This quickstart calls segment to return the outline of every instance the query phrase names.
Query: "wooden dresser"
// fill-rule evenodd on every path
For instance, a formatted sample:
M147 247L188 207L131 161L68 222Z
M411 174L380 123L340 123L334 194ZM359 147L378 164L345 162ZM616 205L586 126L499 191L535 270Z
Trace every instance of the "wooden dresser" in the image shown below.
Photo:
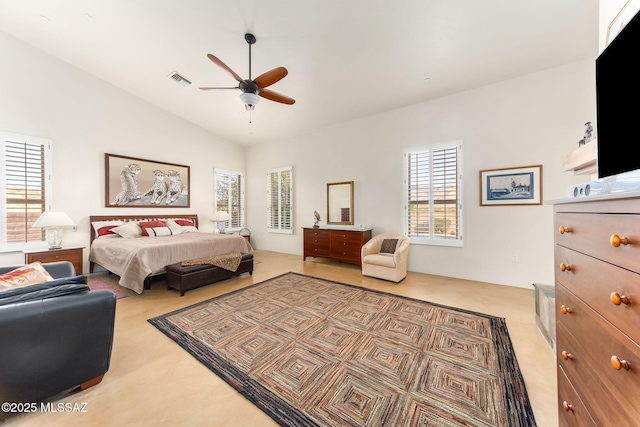
M599 196L554 202L556 303L556 328L558 375L558 401L560 426L636 426L640 421L640 193L621 195Z
M342 229L316 228L303 228L304 234L304 238L303 261L308 257L316 257L329 258L361 266L361 249L364 244L371 239L372 230Z

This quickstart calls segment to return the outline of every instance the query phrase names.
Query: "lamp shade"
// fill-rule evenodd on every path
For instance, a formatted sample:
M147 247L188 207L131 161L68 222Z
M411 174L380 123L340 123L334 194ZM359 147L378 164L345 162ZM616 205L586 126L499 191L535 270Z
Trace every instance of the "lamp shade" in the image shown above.
M231 219L231 218L228 212L224 211L216 211L212 219L212 221L227 221Z
M72 227L76 225L69 217L66 213L57 211L44 211L41 215L34 223L32 227L40 228L55 227L63 227L68 226Z

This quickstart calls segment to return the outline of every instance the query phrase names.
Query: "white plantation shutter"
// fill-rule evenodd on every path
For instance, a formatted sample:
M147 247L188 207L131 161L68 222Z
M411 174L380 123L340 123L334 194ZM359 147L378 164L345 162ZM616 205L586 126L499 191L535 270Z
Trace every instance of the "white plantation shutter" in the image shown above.
M0 140L2 144L2 150L0 156L2 188L0 197L2 201L1 209L0 236L0 246L5 248L22 247L29 242L39 242L44 240L43 230L39 228L33 228L32 225L38 218L50 205L50 183L49 162L51 142L43 139L5 133L0 133Z
M461 183L462 179L461 156L462 144L460 140L431 146L409 149L405 151L405 207L406 211L405 222L405 232L411 239L412 243L457 246L462 246L462 220Z
M288 166L282 168L272 169L267 171L267 226L269 232L293 234L293 182L292 167Z
M232 218L227 222L226 229L230 231L238 230L245 227L245 182L244 173L220 169L214 169L215 206L214 207L214 212L221 211L227 211Z

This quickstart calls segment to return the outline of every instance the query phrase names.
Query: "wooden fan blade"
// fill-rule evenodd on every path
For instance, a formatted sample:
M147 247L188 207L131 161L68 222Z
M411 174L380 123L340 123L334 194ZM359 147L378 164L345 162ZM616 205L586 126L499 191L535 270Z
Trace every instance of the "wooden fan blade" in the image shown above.
M220 60L218 58L211 54L207 54L207 57L214 63L225 70L230 74L233 76L236 81L241 82L244 80L230 68Z
M264 98L277 102L286 104L291 105L295 103L294 99L278 93L274 91L267 89L263 89L258 95Z
M254 81L260 88L265 88L277 82L283 78L288 74L288 70L283 67L279 67L268 71L257 77Z
M199 89L207 91L210 90L220 90L235 89L239 89L239 87L200 87Z

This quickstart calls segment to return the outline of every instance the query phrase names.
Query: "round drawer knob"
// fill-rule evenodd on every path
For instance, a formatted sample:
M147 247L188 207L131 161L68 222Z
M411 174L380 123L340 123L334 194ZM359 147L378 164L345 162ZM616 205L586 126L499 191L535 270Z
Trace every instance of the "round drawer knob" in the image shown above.
M629 242L628 238L624 237L620 237L619 235L615 234L611 236L610 241L611 245L615 247L619 247L621 245L627 245L630 243Z
M572 271L572 267L571 266L567 264L561 263L560 268L561 271L563 272Z
M569 314L573 313L573 309L562 304L560 309L562 314Z
M571 228L562 226L560 226L559 229L559 233L561 234L570 233L572 231Z
M625 304L630 304L630 301L631 302L629 298L623 295L622 296L618 293L617 292L613 292L610 296L611 302L615 305L619 306L621 303L627 305Z
M619 370L623 368L626 370L630 370L630 365L628 361L624 360L620 360L620 358L614 355L611 358L611 363L614 369Z
M567 412L571 411L575 410L574 409L573 405L569 404L567 401L563 401L562 407L563 405L563 410Z
M574 358L572 354L567 352L568 351L562 351L561 355L564 360L573 360L573 358Z

